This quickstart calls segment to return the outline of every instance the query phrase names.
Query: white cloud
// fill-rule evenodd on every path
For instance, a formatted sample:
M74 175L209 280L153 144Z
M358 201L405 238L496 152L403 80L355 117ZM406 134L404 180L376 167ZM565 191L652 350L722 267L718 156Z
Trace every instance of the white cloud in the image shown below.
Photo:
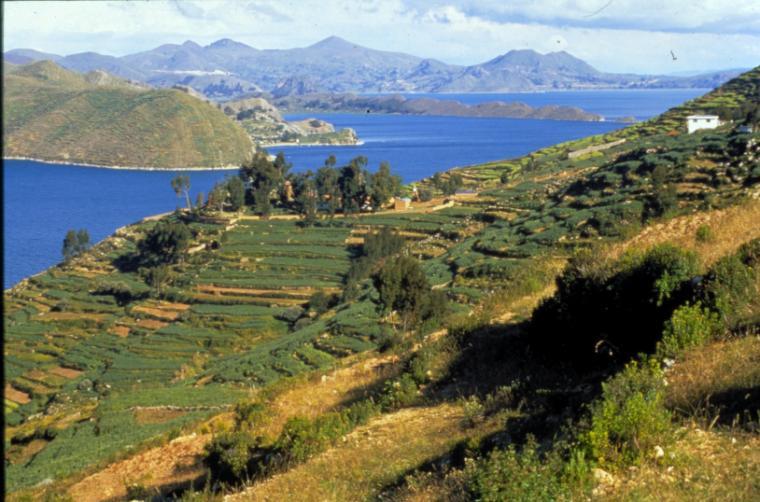
M24 2L4 3L4 48L29 47L62 54L89 51L120 55L149 49L164 43L181 43L188 38L204 45L220 38L231 38L259 48L288 48L308 45L333 34L372 48L405 52L459 64L477 64L512 49L529 48L544 52L564 49L604 71L655 73L756 66L760 60L760 2L750 0L686 2L643 0L516 0L508 2L495 0L429 1L403 0L320 0L266 1L205 0L199 1L103 2ZM669 55L672 49L679 56L675 62Z

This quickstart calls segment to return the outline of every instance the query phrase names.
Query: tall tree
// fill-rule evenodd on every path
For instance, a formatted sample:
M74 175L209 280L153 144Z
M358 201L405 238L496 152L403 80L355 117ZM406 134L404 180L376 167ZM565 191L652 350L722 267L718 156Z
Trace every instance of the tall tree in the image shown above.
M189 176L185 175L178 175L171 180L171 185L177 196L180 197L184 193L188 210L192 210L192 206L189 194L190 184Z
M228 201L233 212L234 211L238 211L243 207L245 200L245 188L242 180L238 177L230 177L226 183L226 187L228 195Z
M371 175L370 184L370 194L372 202L373 210L380 208L386 204L392 196L396 195L401 185L400 177L392 174L389 163L384 160L375 174Z
M189 246L192 235L190 230L187 225L181 222L175 223L171 222L161 221L151 229L143 239L138 244L138 249L140 256L140 261L147 266L154 266L162 264L170 264L180 262L184 257L186 251Z
M77 236L75 230L69 230L66 234L63 242L62 253L65 261L68 261L72 258L77 255Z
M340 189L338 181L339 177L338 171L331 166L335 164L335 156L330 156L326 162L324 167L319 168L316 175L316 187L320 200L326 204L328 213L332 219L340 203ZM332 158L332 165L328 164Z
M216 208L221 214L224 210L224 205L228 199L228 195L227 184L223 182L217 182L214 186L209 194L209 206Z
M86 251L90 246L90 239L88 231L85 229L81 229L78 231L72 230L67 231L64 239L62 249L62 253L64 261L68 261L78 255Z
M251 160L242 165L238 175L247 187L247 195L259 213L263 216L268 216L271 211L271 202L272 192L281 192L285 174L290 167L281 153L274 162L270 161L266 151L257 151Z
M350 161L349 165L342 168L340 172L340 176L338 181L342 197L343 212L347 215L354 213L360 210L363 204L367 194L367 173L365 167L367 164L367 158L363 156L358 156Z
M319 197L315 181L311 170L293 177L293 181L296 206L299 213L303 215L304 221L308 225L313 225L317 218L318 197Z
M76 237L77 245L77 253L80 254L86 251L90 246L90 237L88 231L85 229L80 229L77 233Z

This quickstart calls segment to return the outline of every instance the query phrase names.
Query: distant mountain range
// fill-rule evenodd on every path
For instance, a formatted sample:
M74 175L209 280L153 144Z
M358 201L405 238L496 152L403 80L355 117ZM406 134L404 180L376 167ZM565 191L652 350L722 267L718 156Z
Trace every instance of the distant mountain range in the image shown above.
M50 161L93 164L118 167L127 166L160 168L237 166L251 155L253 143L241 126L227 118L218 106L176 89L152 89L97 71L81 74L67 70L50 61L39 61L21 66L5 62L3 66L3 138L4 156L33 158Z
M66 68L80 72L103 70L123 78L142 82L159 87L169 87L178 84L192 87L212 99L230 99L266 91L277 97L295 94L354 92L508 92L583 89L636 88L671 88L714 87L739 74L741 70L733 70L686 77L604 73L564 51L543 54L530 50L513 50L484 63L470 66L458 66L406 54L369 49L334 36L307 47L283 50L260 50L230 39L222 39L204 47L191 41L180 44L166 44L148 51L117 57L88 52L64 56L27 49L14 49L4 53L4 60L18 65L40 60L51 60Z

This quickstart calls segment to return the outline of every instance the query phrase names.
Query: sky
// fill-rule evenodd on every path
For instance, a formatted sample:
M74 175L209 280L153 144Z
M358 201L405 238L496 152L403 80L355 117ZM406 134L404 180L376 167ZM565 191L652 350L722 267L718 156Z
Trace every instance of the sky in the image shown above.
M117 56L147 50L162 44L192 40L203 45L225 37L262 49L305 47L333 34L369 48L401 52L438 59L447 63L467 65L484 62L513 49L532 49L543 53L564 50L606 72L671 74L751 67L760 65L760 0L341 0L138 0L132 1L3 2L3 49L28 48L65 55L89 51Z

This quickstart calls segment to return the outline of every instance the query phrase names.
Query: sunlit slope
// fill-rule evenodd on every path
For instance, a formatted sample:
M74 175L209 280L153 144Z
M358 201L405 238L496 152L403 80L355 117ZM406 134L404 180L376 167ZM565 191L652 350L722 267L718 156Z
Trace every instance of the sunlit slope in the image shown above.
M3 117L5 155L111 166L180 167L213 167L239 164L248 156L252 148L250 140L243 130L213 106L178 90L143 90L118 79L107 79L105 85L97 85L97 81L65 70L50 62L44 61L16 68L4 76Z

